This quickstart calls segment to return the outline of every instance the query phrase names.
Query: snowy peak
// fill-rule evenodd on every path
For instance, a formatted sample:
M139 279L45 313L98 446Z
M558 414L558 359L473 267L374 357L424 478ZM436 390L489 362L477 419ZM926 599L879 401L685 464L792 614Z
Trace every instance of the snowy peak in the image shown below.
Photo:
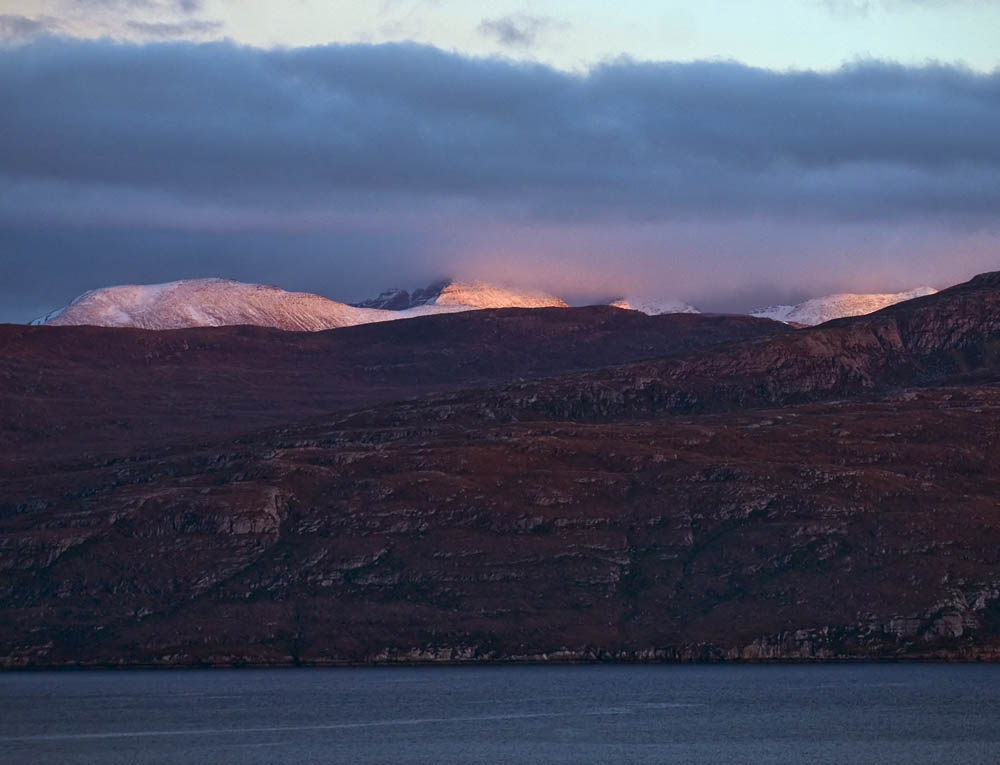
M510 308L567 307L567 302L543 292L519 290L478 281L461 281L448 279L436 282L425 288L416 290L411 293L400 289L391 289L383 292L378 297L354 304L359 307L401 311L424 308L424 314L434 308L450 311L495 308Z
M772 319L788 323L795 323L812 326L839 318L868 314L904 301L937 293L934 288L924 286L897 293L856 294L844 293L811 299L795 305L772 305L750 312L753 316Z
M433 301L434 306L465 306L476 309L497 308L520 308L569 307L564 300L542 292L517 290L481 282L470 282L450 281Z
M90 325L163 330L192 327L248 324L297 331L315 331L394 318L390 312L355 308L314 294L285 291L276 287L244 283L223 279L195 279L148 285L122 285L93 290L82 295L65 308L51 314L41 322L50 325Z
M382 292L377 297L351 304L353 307L381 309L386 310L404 310L412 307L410 295L406 290L397 289L393 288Z
M443 281L412 293L401 290L390 290L360 305L347 305L310 293L291 292L275 287L213 278L178 281L148 285L121 285L94 290L81 295L65 308L54 311L34 323L52 325L89 325L160 330L223 325L255 325L293 331L315 331L427 315L489 308L567 306L564 301L543 293L518 291L479 282Z
M112 286L85 293L66 306L33 323L53 325L91 325L162 330L204 326L253 325L296 331L313 331L427 315L485 309L567 307L566 301L543 292L517 289L476 281L443 280L412 292L395 288L354 306L340 303L315 294L288 291L275 287L216 278L175 281L161 284ZM808 300L797 305L775 305L753 311L751 315L804 325L815 325L837 318L867 314L903 301L936 293L934 288L920 287L903 292L890 294L840 294ZM629 297L614 301L609 305L653 315L676 313L699 313L698 309L679 299Z
M639 311L648 315L655 315L685 313L701 313L698 309L685 302L675 298L661 298L657 299L629 297L620 299L610 303L611 306L623 309Z

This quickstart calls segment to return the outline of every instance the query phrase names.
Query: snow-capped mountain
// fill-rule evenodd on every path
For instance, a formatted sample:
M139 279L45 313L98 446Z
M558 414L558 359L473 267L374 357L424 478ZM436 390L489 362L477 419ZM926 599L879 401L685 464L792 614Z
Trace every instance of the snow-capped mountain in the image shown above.
M90 325L164 330L191 327L247 324L296 331L313 331L441 313L449 313L486 308L567 306L563 300L538 293L523 293L478 282L443 282L410 295L402 291L391 291L361 306L340 303L315 294L286 291L276 287L213 278L188 280L149 285L122 285L93 290L82 295L66 306L32 323L52 325ZM401 309L385 308L380 305L402 305Z
M315 331L394 318L390 312L356 308L313 294L287 291L274 287L213 278L177 281L150 285L122 285L92 290L80 296L67 306L37 322L52 325L89 325L159 329L247 324L291 330Z
M475 281L444 280L414 291L387 290L376 298L351 306L314 294L288 291L275 287L213 278L176 281L149 285L122 285L93 290L33 323L53 325L89 325L159 329L248 324L297 331L313 331L434 314L493 308L568 307L564 300L542 292L516 289ZM751 315L805 325L815 325L837 318L870 313L898 302L936 293L932 287L920 287L895 294L840 294L808 300L797 305L775 305L753 311ZM655 315L674 313L699 313L698 309L680 300L627 297L609 305Z
M461 281L449 279L437 282L411 293L400 289L386 290L376 298L353 304L361 308L374 308L398 311L410 310L423 307L456 310L496 308L510 308L567 307L567 303L561 299L542 292L518 290L477 281Z
M655 315L679 313L700 313L699 309L683 301L673 298L666 298L654 299L629 297L620 299L610 303L611 306L619 308L639 311L648 315Z
M844 293L811 299L795 305L771 305L751 312L752 316L774 319L780 321L805 325L815 325L839 318L862 315L877 311L900 302L937 293L934 288L924 286L897 293L856 294Z

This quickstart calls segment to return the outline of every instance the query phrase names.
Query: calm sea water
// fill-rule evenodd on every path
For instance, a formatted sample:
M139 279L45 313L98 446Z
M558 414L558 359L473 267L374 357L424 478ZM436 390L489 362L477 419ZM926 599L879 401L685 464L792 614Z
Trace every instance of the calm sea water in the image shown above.
M93 763L155 762L214 763L331 762L356 763L477 762L531 763L704 762L844 763L1000 762L1000 666L861 665L857 666L593 666L231 671L73 672L0 675L0 762Z

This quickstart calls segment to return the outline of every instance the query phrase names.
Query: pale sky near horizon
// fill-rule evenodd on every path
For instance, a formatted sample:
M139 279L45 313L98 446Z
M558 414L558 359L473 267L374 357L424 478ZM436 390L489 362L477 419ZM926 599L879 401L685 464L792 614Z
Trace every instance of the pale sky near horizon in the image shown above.
M680 61L728 59L763 68L828 70L862 59L880 59L916 66L930 61L967 66L978 71L991 71L1000 65L1000 0L727 0L618 0L614 4L599 0L493 0L487 3L464 0L296 0L287 3L270 0L0 0L0 16L25 19L58 34L83 37L108 36L126 40L183 39L200 40L227 39L257 47L293 47L340 43L413 41L476 56L501 55L576 71L621 55L644 61Z

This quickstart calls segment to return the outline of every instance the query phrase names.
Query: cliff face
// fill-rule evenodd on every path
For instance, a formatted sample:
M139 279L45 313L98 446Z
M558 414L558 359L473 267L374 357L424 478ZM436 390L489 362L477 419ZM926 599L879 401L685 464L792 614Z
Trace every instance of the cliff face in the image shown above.
M995 274L987 274L943 292L896 305L870 315L837 320L812 329L732 345L683 357L632 364L584 375L507 388L495 401L495 407L523 416L530 411L547 417L608 418L647 416L669 412L697 412L736 410L749 406L802 403L831 397L861 395L888 387L931 382L962 374L991 374L1000 368L1000 295Z
M876 657L1000 657L1000 452L1000 390L962 387L927 390L864 404L848 402L637 424L455 426L442 421L414 429L352 427L349 421L313 424L203 451L61 470L8 483L2 508L1 644L7 666L77 663L313 663L540 658L716 659Z
M545 659L683 660L881 658L1000 659L1000 394L995 346L1000 323L1000 277L992 276L866 317L594 372L377 405L195 445L148 445L99 458L54 453L5 462L0 507L0 653L5 666L85 664L266 664ZM696 327L707 317L665 318Z

